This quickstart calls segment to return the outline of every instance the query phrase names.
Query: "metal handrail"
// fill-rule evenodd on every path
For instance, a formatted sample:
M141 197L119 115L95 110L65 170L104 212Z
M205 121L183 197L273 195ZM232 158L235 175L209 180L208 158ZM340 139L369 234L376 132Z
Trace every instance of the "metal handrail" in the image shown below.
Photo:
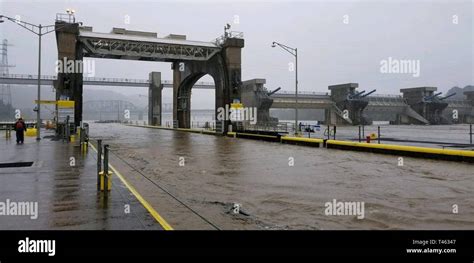
M306 91L298 91L298 94L307 95L330 95L326 92L322 92ZM295 95L295 92L289 91L279 91L274 94L276 95L280 94L291 95Z
M367 97L383 97L398 98L403 98L402 95L388 94L372 94Z
M243 125L245 130L260 131L264 131L285 132L289 132L294 130L294 123L290 122L279 122L277 123L264 123L254 124L244 123Z
M219 46L223 44L225 40L225 39L230 38L238 38L243 39L244 37L244 36L243 32L235 31L229 31L231 32L226 32L226 35L223 35L215 39L213 42L214 43Z
M56 21L60 22L75 23L75 16L72 14L57 13L56 16Z

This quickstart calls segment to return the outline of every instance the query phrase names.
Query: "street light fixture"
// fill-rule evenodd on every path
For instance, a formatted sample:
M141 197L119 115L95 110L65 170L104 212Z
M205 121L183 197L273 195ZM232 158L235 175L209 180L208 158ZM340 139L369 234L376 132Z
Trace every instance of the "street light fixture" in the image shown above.
M71 22L71 20L74 24L75 20L74 15L75 14L75 10L73 9L67 9L66 12L67 13L69 18L69 22Z
M280 47L295 57L295 132L297 135L299 131L298 120L298 57L297 48L293 48L277 42L272 42L271 48L278 46Z
M40 111L41 87L41 44L42 36L55 31L55 25L50 25L44 26L40 24L36 25L3 15L0 15L0 23L3 23L5 18L6 19L24 28L38 36L38 66L37 101L37 135L36 140L41 140L40 133L41 126ZM65 27L67 24L59 28Z

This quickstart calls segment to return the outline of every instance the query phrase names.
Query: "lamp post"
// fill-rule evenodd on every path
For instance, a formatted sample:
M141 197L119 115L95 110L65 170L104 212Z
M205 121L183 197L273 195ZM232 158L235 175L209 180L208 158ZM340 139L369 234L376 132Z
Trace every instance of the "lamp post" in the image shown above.
M281 47L283 49L295 57L295 133L297 134L299 133L298 118L298 57L297 48L293 48L277 42L273 42L272 45L273 48L277 46Z
M38 66L37 101L37 135L36 140L41 140L40 133L41 124L40 113L41 86L41 44L42 36L55 31L55 25L50 25L44 26L40 24L36 25L3 15L0 15L0 23L3 23L5 19L9 20L35 34L38 36ZM70 15L74 13L68 14Z

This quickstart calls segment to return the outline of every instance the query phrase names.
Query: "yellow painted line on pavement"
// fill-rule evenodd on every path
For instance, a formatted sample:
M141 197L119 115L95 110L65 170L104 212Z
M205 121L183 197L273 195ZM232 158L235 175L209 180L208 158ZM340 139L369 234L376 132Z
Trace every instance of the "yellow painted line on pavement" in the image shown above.
M109 163L109 166L113 172L117 175L122 182L134 195L147 210L154 218L163 228L165 230L173 230L173 229L165 219L150 205L146 199L142 197L138 191L131 185L128 182L118 170ZM97 152L97 150L93 144L89 143L93 149L93 150Z

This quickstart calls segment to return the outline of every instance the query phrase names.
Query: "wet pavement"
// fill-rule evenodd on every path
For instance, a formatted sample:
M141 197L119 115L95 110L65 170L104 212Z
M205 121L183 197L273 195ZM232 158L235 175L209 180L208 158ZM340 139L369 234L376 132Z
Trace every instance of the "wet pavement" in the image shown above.
M14 137L7 140L3 131L0 140L0 164L19 162L34 162L31 167L0 168L0 203L6 204L16 202L37 202L38 212L36 219L26 215L0 215L0 230L57 230L61 229L74 230L157 230L162 228L115 175L112 180L113 189L105 202L103 196L97 191L96 160L97 155L91 148L85 156L81 152L78 143L70 144L60 141L52 141L52 131L42 131L43 138L38 144L35 137L25 137L24 145L16 145ZM75 165L71 166L71 157L74 157Z

